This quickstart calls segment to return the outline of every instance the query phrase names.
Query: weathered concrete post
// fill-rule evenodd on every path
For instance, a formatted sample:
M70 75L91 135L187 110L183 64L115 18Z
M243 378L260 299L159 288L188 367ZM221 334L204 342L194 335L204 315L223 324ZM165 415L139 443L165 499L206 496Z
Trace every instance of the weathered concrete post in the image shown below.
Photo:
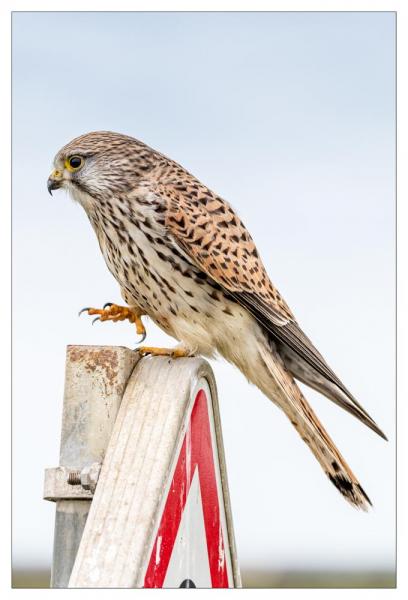
M103 461L125 388L132 371L139 358L138 353L123 347L83 346L68 346L67 350L60 455L60 468L46 470L44 496L48 500L56 501L56 512L51 587L62 588L67 587L90 507L93 491L84 489L79 483L79 473L83 468ZM75 485L68 484L68 477Z

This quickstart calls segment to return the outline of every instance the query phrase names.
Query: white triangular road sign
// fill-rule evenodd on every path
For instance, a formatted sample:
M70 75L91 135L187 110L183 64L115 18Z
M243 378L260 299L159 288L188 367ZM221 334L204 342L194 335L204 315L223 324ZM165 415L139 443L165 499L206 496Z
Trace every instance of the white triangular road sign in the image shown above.
M206 537L201 493L198 469L196 467L193 477L186 503L173 549L164 582L163 587L168 588L186 587L211 588L211 578Z

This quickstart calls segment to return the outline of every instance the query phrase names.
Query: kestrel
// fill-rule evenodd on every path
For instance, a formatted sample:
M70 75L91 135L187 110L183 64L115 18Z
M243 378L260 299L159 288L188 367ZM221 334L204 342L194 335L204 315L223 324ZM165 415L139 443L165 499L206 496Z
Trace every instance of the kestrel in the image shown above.
M86 309L89 314L97 314L101 320L129 320L136 324L137 331L144 336L143 315L147 315L181 344L172 350L143 347L141 352L185 356L198 353L207 357L220 355L233 364L286 414L293 426L310 449L331 481L351 504L366 510L370 500L302 394L295 379L315 389L352 414L386 440L385 435L335 374L299 326L292 312L270 280L251 236L231 206L177 163L132 137L105 131L88 133L71 141L58 152L54 160L54 170L48 180L48 191L64 188L82 205L96 234L107 266L118 282L127 307L109 304L102 309Z

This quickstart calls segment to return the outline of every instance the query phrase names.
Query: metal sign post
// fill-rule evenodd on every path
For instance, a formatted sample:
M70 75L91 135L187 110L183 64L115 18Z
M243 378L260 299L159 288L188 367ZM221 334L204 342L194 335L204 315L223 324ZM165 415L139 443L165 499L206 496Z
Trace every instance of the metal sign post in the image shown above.
M104 455L72 476L70 487L93 498L69 581L69 587L240 587L241 583L235 547L215 382L210 366L201 358L146 357L137 362L139 356L133 352L135 367L129 379ZM94 393L91 403L96 401Z
M138 354L122 347L68 346L67 350L60 455L60 468L45 470L44 498L56 502L56 509L53 556L51 579L51 587L63 588L67 586L92 500L92 492L80 485L70 485L69 481L75 482L81 471L103 461L125 388L130 375L139 358Z

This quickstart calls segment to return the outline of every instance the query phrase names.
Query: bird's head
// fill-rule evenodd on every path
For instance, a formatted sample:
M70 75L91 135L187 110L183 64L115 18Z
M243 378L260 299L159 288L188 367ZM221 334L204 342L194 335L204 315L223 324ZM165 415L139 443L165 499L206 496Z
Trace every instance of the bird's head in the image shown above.
M141 142L131 137L111 132L102 131L88 133L76 138L63 147L56 155L54 161L54 168L47 182L47 186L50 193L55 189L63 188L70 192L72 196L87 208L90 202L127 192L135 187L142 176L155 166L160 155Z

